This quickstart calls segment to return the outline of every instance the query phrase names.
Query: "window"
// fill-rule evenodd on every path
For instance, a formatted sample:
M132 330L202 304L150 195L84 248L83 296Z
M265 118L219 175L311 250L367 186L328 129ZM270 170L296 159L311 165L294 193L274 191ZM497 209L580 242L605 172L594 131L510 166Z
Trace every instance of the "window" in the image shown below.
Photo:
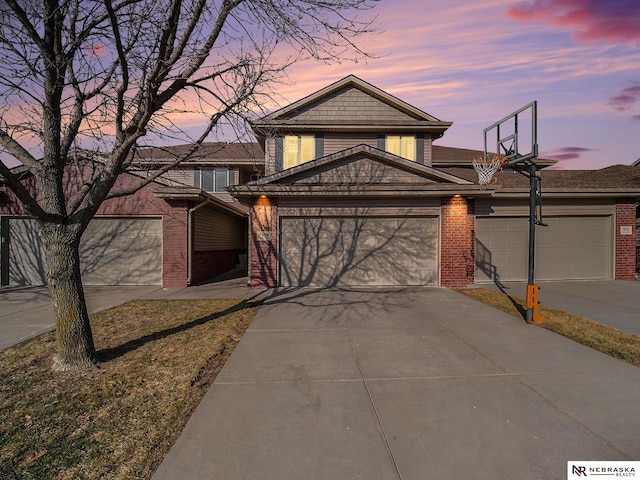
M237 184L236 183L236 170L227 168L201 168L195 171L195 186L207 192L225 192L225 187Z
M416 159L416 137L413 135L405 136L407 135L388 135L386 138L386 151L388 152L407 159L415 161Z
M315 136L311 135L288 135L284 137L284 144L283 167L285 169L307 162L315 158Z

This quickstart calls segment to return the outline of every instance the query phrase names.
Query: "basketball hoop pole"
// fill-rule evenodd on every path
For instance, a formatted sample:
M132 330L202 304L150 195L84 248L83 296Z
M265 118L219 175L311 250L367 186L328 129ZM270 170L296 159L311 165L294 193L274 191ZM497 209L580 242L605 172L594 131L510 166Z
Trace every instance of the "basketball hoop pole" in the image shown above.
M484 129L484 153L485 161L488 154L488 140L489 136L495 137L496 153L504 155L508 161L506 166L529 178L529 234L528 257L528 274L526 302L527 313L526 318L527 323L535 323L544 321L538 310L539 305L538 298L539 287L535 284L535 229L536 225L547 226L542 222L541 203L541 181L535 161L538 155L537 132L537 101L534 101ZM531 150L522 150L524 143L519 141L521 134L519 127L520 120L530 115L531 128L530 135L530 144ZM474 160L474 167L478 172L481 184L488 184L487 180L482 180L486 174L479 168ZM527 138L526 132L522 135Z
M526 301L527 312L526 319L526 323L538 323L544 321L544 317L540 316L538 310L538 287L535 283L535 229L538 222L537 218L538 202L538 184L537 165L533 161L529 163L527 176L529 177L530 185L529 210L529 243L528 266L528 279Z

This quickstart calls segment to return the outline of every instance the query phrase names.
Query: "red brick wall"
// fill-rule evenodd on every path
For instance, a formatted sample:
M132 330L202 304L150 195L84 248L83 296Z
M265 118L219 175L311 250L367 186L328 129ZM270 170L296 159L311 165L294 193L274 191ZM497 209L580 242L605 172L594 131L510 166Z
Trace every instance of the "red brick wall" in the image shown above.
M267 198L254 198L252 202L250 217L249 260L249 283L252 288L273 288L277 286L278 246L277 245L278 234L277 227L277 207L275 200Z
M187 212L189 205L188 201L180 201L168 200L167 202L172 209L163 216L163 287L186 287L188 275L187 270L187 251L188 247Z
M634 280L636 271L636 203L635 199L623 198L616 201L616 222L615 268L615 280ZM631 235L621 235L620 231L621 227L631 227Z
M441 210L441 251L440 282L442 286L453 287L463 287L474 282L474 255L475 235L474 231L475 221L475 204L473 199L466 199L459 196L443 199Z
M197 251L193 253L191 280L193 284L227 272L235 268L240 254L245 254L246 250L226 250L224 251Z

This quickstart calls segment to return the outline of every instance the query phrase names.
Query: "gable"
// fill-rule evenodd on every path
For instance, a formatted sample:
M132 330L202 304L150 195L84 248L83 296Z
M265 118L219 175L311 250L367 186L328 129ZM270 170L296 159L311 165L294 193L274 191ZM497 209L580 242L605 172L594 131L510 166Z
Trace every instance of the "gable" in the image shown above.
M362 154L344 159L338 160L332 163L291 175L279 180L275 183L318 185L336 184L341 185L403 184L428 183L435 183L434 179L405 170L384 162Z
M376 185L443 184L467 184L471 182L414 162L365 145L360 145L355 147L300 165L259 180L255 184L276 184L317 186L328 185Z
M341 89L279 117L282 120L294 120L305 123L327 123L325 122L348 124L377 123L382 119L387 123L403 123L419 121L425 119L401 110L352 85L349 85Z

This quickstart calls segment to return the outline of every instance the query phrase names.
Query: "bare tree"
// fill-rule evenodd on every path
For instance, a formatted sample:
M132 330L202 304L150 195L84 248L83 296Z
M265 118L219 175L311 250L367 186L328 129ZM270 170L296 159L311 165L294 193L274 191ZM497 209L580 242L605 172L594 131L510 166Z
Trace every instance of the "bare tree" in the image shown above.
M373 30L371 22L360 17L374 6L375 0L0 0L0 53L3 65L0 71L0 157L18 159L33 178L33 190L4 162L0 161L0 179L38 223L46 258L46 277L54 307L58 347L55 369L64 370L87 368L95 364L95 351L82 287L79 260L79 241L88 224L106 199L135 192L191 155L223 119L248 117L263 105L272 103L274 87L285 78L287 66L311 57L327 62L357 58L366 55L355 43L360 36ZM129 169L144 138L180 138L179 115L197 113L207 118L206 126L194 142L192 151L143 179L134 187L120 192L113 188L119 175ZM77 147L100 153L100 163L72 189L64 184Z

